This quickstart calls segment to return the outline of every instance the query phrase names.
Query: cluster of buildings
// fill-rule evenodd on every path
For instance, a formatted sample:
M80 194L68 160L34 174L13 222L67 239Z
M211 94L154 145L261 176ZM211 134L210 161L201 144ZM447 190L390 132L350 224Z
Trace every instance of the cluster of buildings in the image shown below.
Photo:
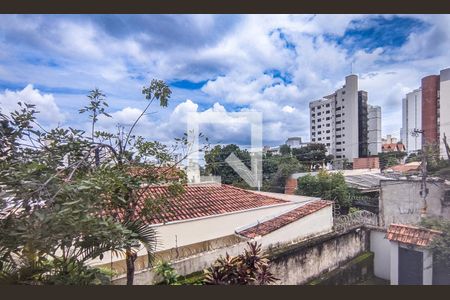
M408 153L412 153L416 152L422 148L422 134L423 134L423 141L428 144L435 144L439 145L440 153L440 157L446 157L446 149L443 140L445 135L448 139L450 135L450 68L440 70L439 75L430 75L421 79L421 86L407 94L402 101L402 118L401 139L405 146ZM423 133L415 134L413 133L418 131Z
M381 132L381 107L370 105L368 101L368 92L358 89L358 77L352 74L345 78L345 85L331 94L309 103L310 113L310 134L312 143L322 143L327 147L328 153L334 156L335 167L339 168L339 162L345 160L357 167L369 168L372 164L375 156L382 152L402 152L413 153L422 149L422 137L425 144L438 144L441 157L447 157L447 152L444 142L444 137L450 138L450 67L440 71L440 75L430 75L422 78L420 87L408 93L402 101L402 127L400 131L400 140L389 135L382 139Z

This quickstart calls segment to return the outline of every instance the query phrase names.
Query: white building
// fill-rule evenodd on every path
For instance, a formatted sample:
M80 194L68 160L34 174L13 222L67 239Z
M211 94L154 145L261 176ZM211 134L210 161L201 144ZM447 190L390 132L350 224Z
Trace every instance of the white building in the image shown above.
M168 202L161 211L156 213L148 225L154 228L157 234L157 247L155 255L160 259L169 260L173 263L189 259L196 261L195 257L203 255L201 261L202 265L188 264L194 269L186 271L183 275L202 270L211 264L218 256L210 251L230 250L230 245L234 250L244 248L247 242L256 239L265 248L276 245L288 243L331 232L333 225L332 202L311 197L245 190L228 185L212 184L184 185L184 192L179 195L172 195L169 186L160 185L144 187L141 192L142 200L142 208L148 199L164 199ZM126 269L124 258L106 251L102 260L96 259L89 262L90 265L112 267L120 274L124 274ZM137 277L148 267L147 252L144 247L140 248L136 262Z
M422 92L421 87L407 94L405 98L402 101L402 118L401 141L405 146L408 153L416 152L421 149L422 146L420 134L415 136L411 134L415 129L422 130Z
M439 101L438 105L439 109L438 119L438 123L440 142L440 157L448 158L445 146L443 140L445 133L447 141L450 145L450 68L448 68L440 71L440 82Z
M347 159L351 161L355 158L367 156L369 141L369 126L371 133L370 137L373 142L371 155L375 155L381 151L381 107L372 107L370 111L373 118L369 125L369 106L367 104L367 92L363 91L358 91L358 77L355 75L350 75L345 78L345 85L330 95L318 100L310 102L310 122L311 142L325 144L329 154L332 154L337 160L342 159ZM360 126L359 121L363 122L365 126ZM361 148L365 149L363 152Z
M286 140L285 144L289 146L290 146L291 149L300 148L305 146L309 143L306 143L302 142L302 138L300 137L290 137Z
M368 155L376 155L382 151L381 126L381 106L374 106L368 105Z

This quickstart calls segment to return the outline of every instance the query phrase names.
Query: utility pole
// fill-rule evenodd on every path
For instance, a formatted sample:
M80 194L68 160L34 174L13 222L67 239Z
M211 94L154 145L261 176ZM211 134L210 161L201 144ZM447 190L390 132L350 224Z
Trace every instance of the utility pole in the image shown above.
M422 147L422 151L421 168L422 178L421 189L420 194L423 199L423 206L422 210L421 215L423 218L426 214L427 210L427 205L426 198L428 194L427 181L426 183L427 177L427 149L425 143L425 139L424 130L422 130L414 129L412 133L410 134L417 137L420 133L421 135Z

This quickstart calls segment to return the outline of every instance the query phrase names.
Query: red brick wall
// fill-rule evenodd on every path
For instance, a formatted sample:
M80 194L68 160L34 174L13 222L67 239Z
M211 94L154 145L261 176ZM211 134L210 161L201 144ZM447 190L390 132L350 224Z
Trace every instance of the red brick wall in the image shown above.
M422 78L422 128L424 132L425 143L434 143L438 142L437 115L437 92L439 88L439 84L440 76L436 75L432 75Z
M379 167L379 158L377 157L369 157L365 158L354 158L353 161L353 169L378 169Z
M285 189L285 194L289 194L291 195L295 194L295 192L297 188L297 180L293 178L289 178L286 180Z

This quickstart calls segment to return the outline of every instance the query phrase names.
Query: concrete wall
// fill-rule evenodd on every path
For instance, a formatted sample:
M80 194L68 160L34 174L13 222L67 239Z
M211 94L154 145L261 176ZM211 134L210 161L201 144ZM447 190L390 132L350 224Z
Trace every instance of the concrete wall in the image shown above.
M390 272L391 274L390 265L391 267L390 260L391 256L390 249L390 244L389 240L385 238L386 232L384 231L372 230L370 233L370 251L374 253L374 275L379 278L385 279L386 280L390 280Z
M368 250L369 240L369 236L368 231L361 229L356 229L349 232L338 234L334 233L299 244L291 248L283 249L281 252L273 254L272 258L271 271L281 280L278 284L291 285L295 285L304 284L327 272L334 270L343 265L360 254Z
M380 181L381 188L380 191L379 211L380 225L386 228L393 223L408 224L417 224L421 218L421 211L423 207L423 200L420 195L421 187L421 180L398 180ZM445 218L450 218L450 206L446 205L444 199L444 182L441 180L430 180L426 182L429 193L426 198L427 202L427 216L441 216Z

